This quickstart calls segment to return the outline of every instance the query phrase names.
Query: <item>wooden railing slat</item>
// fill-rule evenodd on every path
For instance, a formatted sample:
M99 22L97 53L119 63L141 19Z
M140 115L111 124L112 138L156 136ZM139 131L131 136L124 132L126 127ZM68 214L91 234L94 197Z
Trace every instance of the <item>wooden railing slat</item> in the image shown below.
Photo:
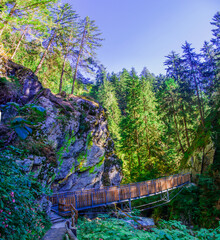
M82 191L76 191L72 193L70 192L62 193L58 193L46 198L52 202L52 205L58 205L58 209L65 212L70 210L71 203L77 209L88 207L94 207L97 205L108 204L114 202L120 202L124 200L134 199L146 196L150 194L156 194L169 189L180 186L191 181L191 174L179 174L163 178L137 183L133 183L126 185L117 186L109 187L105 187L98 189L91 189Z

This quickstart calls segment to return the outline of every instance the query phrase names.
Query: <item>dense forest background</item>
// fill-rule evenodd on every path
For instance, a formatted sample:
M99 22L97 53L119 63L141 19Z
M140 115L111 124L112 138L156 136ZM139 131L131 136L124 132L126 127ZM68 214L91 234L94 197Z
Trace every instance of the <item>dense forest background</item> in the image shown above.
M205 42L200 52L196 53L189 42L185 42L182 46L183 51L181 55L172 51L165 58L164 65L167 71L166 75L155 76L145 67L139 76L133 67L130 72L125 68L119 73L107 73L105 67L97 61L95 52L102 42L101 33L93 20L88 17L82 20L69 4L55 4L56 1L43 0L13 1L3 1L0 6L1 12L1 29L0 33L2 54L6 54L10 59L29 68L35 72L45 87L49 88L55 93L65 92L90 97L98 101L107 109L109 128L115 142L116 154L123 160L124 182L138 181L178 172L182 170L189 170L195 173L203 173L212 162L217 168L219 156L219 71L220 57L219 53L220 43L220 12L216 13L212 20L213 30L213 37L210 42ZM92 74L92 80L88 79L88 74Z
M118 73L108 73L103 65L96 60L96 49L101 46L103 40L100 32L94 21L87 17L83 19L74 11L70 5L55 4L56 0L3 0L0 4L0 53L15 62L21 64L35 72L45 88L50 88L53 93L60 94L64 91L68 94L73 94L90 98L101 103L107 111L109 129L114 140L116 154L123 160L123 182L127 183L145 180L176 173L190 171L196 179L196 173L211 177L217 186L219 182L220 156L220 145L219 134L220 130L219 105L220 94L219 90L220 76L220 12L216 13L211 21L213 28L213 36L210 42L205 42L199 53L187 41L183 44L181 54L171 51L165 58L164 65L166 69L166 75L155 76L145 67L139 76L134 68L130 70L124 69ZM92 76L90 81L89 74Z

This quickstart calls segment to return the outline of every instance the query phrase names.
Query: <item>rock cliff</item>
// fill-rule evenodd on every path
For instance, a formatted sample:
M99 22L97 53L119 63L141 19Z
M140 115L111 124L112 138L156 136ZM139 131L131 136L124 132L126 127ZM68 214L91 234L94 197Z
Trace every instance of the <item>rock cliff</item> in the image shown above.
M2 120L0 126L0 140L2 148L10 144L25 150L23 155L16 160L19 165L23 167L25 171L31 172L45 185L50 185L54 192L72 191L81 189L98 188L104 185L116 185L120 184L121 178L121 162L114 153L114 144L109 133L107 123L107 118L104 109L98 103L84 97L63 94L59 95L53 95L49 89L44 89L32 71L20 65L7 61L5 69L0 77L0 102L2 113Z

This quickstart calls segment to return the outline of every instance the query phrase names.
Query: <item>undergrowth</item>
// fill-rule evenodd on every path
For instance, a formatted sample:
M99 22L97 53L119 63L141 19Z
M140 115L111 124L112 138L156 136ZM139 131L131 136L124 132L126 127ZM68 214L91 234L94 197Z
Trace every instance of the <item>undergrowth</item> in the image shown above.
M91 220L84 218L79 219L78 232L78 236L77 236L79 240L113 240L148 240L146 239L155 240L177 240L175 239L186 240L191 239L196 240L201 239L214 240L220 239L220 227L213 229L201 229L198 231L194 231L181 224L180 222L174 220L170 221L161 220L156 228L152 228L149 232L147 229L141 230L136 229L123 220L109 217L108 215L101 215L97 219Z
M203 174L198 176L198 180L196 185L193 185L189 187L184 188L184 189L170 204L168 208L169 215L169 219L177 220L181 220L183 222L188 225L198 226L198 228L202 227L209 228L214 228L218 226L218 222L220 217L220 210L216 206L219 199L220 194L220 190L218 184L214 178L208 175Z
M46 230L50 227L50 223L45 214L42 210L39 204L36 200L40 198L44 194L49 194L46 190L38 180L34 178L32 174L27 174L16 164L15 160L22 154L22 150L13 147L13 148L2 151L0 155L0 202L0 240L34 240L39 239L45 234Z

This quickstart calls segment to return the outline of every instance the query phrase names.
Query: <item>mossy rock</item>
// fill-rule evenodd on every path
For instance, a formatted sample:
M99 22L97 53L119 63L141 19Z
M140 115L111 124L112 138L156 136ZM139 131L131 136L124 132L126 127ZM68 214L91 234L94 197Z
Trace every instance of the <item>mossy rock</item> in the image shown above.
M87 149L91 149L91 148L93 145L93 139L92 132L89 132L87 136L86 147Z

